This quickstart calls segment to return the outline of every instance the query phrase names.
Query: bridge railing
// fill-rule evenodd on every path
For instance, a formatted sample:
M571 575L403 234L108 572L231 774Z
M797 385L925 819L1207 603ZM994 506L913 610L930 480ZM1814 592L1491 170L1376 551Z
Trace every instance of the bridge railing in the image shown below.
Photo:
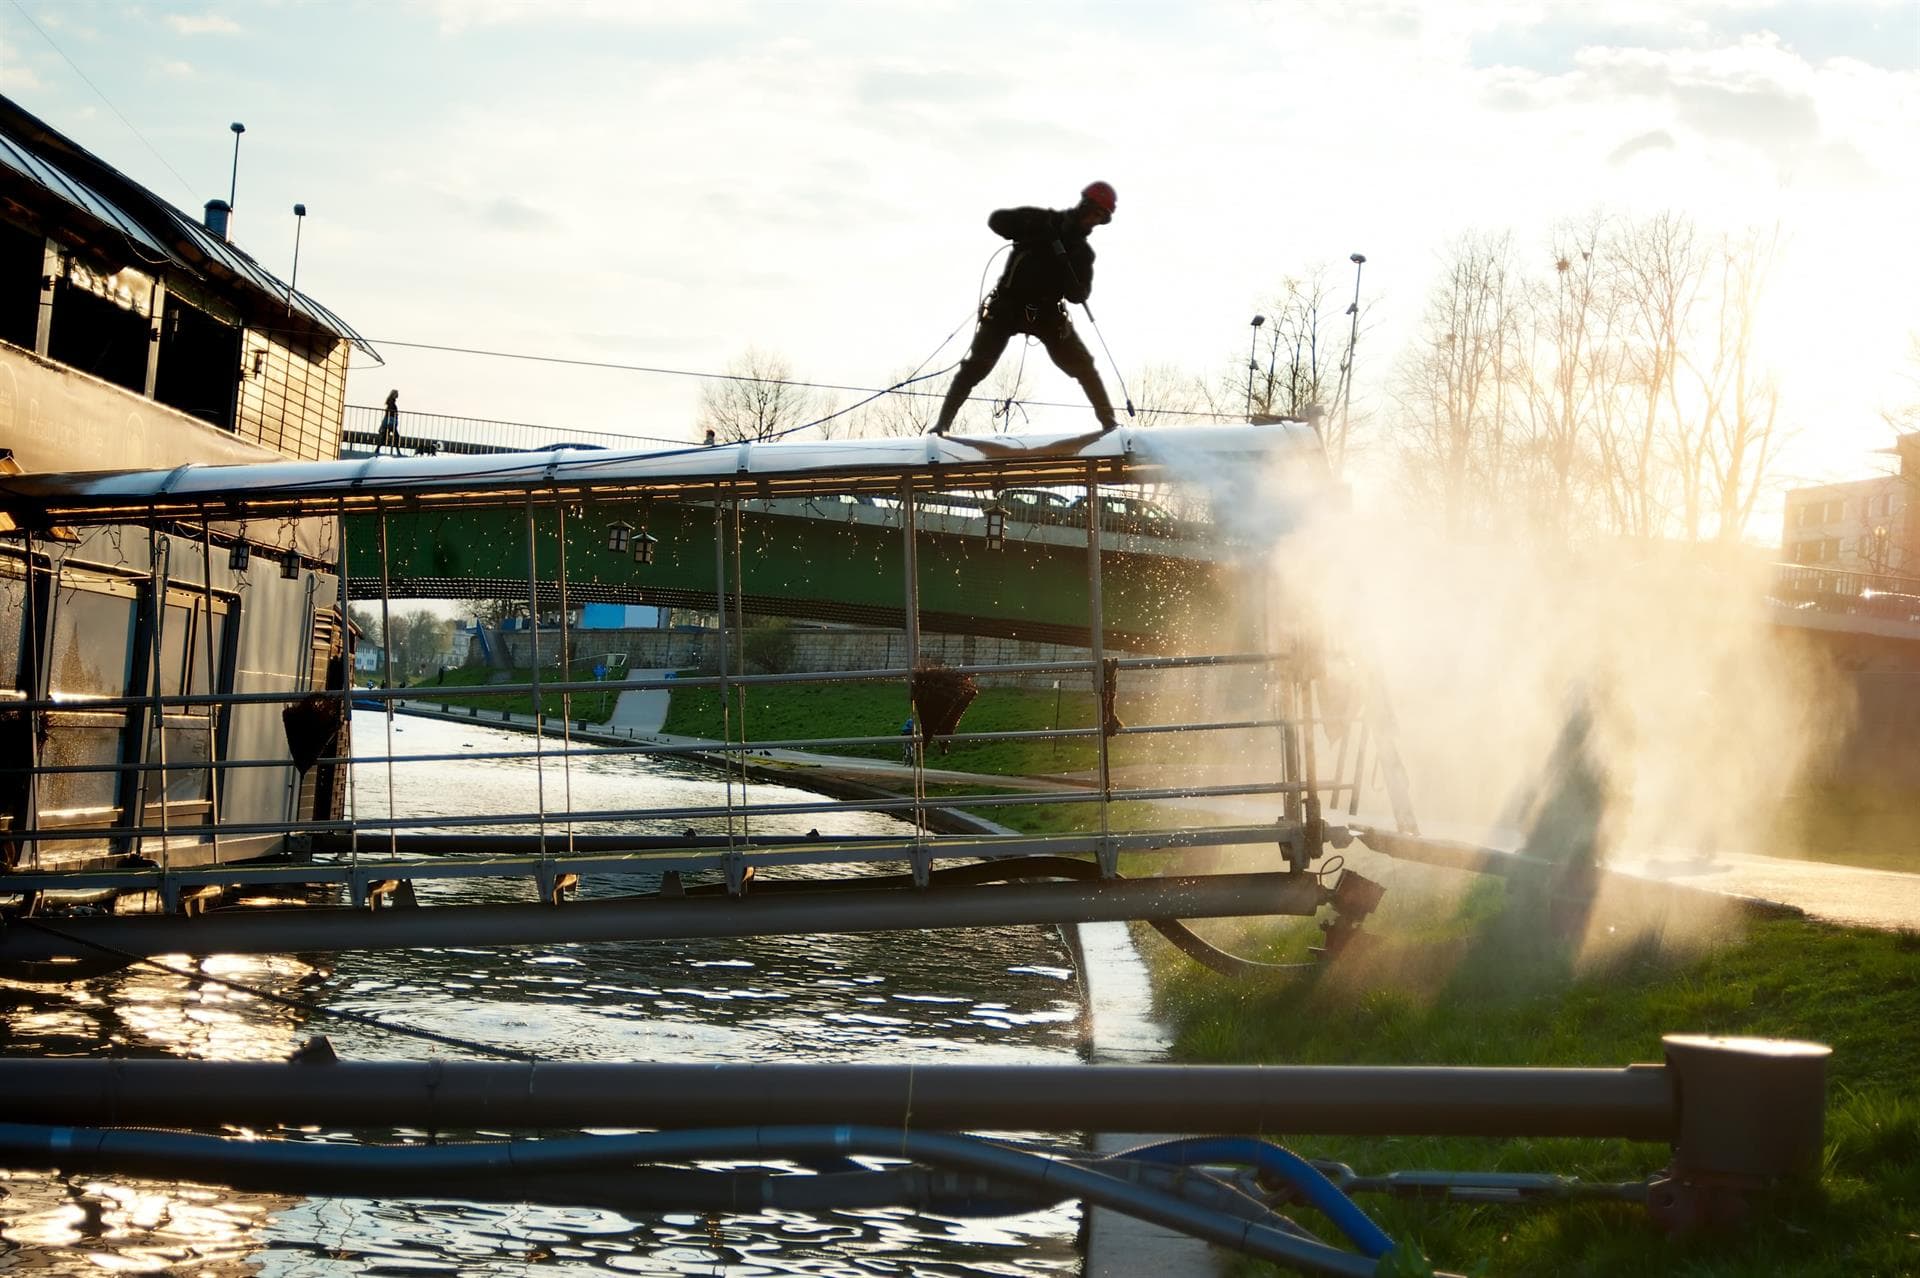
M1769 597L1786 608L1835 614L1868 617L1897 622L1920 624L1920 578L1888 573L1869 573L1800 564L1783 563L1774 565Z
M397 413L397 432L391 440L383 441L380 434L385 408L372 405L347 405L343 418L342 454L368 453L385 443L403 455L480 454L539 450L570 443L592 448L629 448L658 443L690 443L539 424L407 411Z

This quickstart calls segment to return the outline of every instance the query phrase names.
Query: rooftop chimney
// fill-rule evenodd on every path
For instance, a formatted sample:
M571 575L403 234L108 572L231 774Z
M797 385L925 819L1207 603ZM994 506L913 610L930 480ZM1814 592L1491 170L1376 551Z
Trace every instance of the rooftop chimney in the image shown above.
M228 202L215 198L206 202L205 207L204 223L207 229L224 241L228 239L228 225L231 208Z

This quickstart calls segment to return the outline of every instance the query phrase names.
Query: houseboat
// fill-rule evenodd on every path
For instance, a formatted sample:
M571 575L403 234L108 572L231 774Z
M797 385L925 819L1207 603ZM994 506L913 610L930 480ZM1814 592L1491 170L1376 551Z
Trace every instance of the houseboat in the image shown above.
M289 824L339 814L343 786L326 759L346 753L340 716L317 712L303 725L294 697L342 686L348 659L335 518L304 513L270 521L206 518L75 529L6 527L0 538L0 696L14 705L0 711L0 846L5 874L131 864L183 867L281 854ZM9 100L0 96L0 445L7 474L329 459L338 455L350 354L378 357L339 317L272 274L227 237L227 204L210 200L203 219L182 211Z

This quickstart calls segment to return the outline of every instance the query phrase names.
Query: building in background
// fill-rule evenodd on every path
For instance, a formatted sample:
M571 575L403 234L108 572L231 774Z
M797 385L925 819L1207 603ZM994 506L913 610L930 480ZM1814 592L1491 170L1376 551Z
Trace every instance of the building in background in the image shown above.
M1920 522L1913 514L1920 491L1920 432L1903 435L1887 452L1897 459L1895 472L1860 480L1792 489L1786 496L1781 558L1794 563L1849 571L1913 576L1920 575Z

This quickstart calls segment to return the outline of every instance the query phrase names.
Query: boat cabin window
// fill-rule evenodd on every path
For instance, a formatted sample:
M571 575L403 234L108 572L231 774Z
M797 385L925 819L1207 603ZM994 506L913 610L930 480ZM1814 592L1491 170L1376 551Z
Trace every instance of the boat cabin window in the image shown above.
M56 283L48 357L138 393L145 393L150 341L149 309L152 303L153 281L129 267L108 275L97 271L69 258L64 272Z
M0 339L31 350L36 346L42 275L45 270L45 242L41 236L30 233L8 223L0 222Z
M168 293L160 330L160 348L154 393L155 400L227 430L234 429L234 407L241 347L240 330L174 294Z

